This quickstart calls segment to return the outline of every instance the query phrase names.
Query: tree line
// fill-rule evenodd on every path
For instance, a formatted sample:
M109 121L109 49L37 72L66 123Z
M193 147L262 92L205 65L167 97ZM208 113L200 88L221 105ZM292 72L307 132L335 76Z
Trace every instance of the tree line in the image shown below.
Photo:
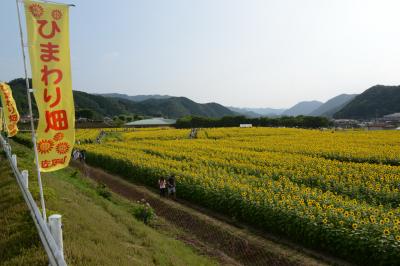
M265 117L255 118L248 118L244 116L225 116L221 118L210 118L194 116L189 116L178 119L176 123L176 128L184 128L217 127L236 127L242 124L252 124L253 126L270 127L288 127L311 128L316 128L329 127L333 125L333 124L329 119L324 117L304 116L300 115L295 117L291 116L286 116L274 118Z

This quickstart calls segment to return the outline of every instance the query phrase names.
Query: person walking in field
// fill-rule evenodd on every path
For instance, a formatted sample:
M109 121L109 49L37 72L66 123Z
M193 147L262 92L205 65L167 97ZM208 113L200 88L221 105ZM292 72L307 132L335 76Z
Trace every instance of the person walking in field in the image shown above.
M164 177L161 177L158 181L160 192L160 196L165 196L166 192L166 181Z
M75 161L79 159L80 157L80 151L78 149L74 149L73 153L72 154L73 160L75 160Z
M172 174L168 179L167 181L168 195L173 197L173 199L176 199L176 185L175 178Z
M85 150L81 150L80 153L80 154L79 158L81 162L85 163L86 157L86 151Z

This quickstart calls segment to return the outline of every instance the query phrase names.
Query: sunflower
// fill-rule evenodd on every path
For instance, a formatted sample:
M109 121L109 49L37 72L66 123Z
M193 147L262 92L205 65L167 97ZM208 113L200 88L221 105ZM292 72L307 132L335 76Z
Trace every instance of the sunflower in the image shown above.
M358 224L357 223L353 223L352 226L352 227L355 231L358 227Z
M54 141L50 139L41 139L37 144L37 148L39 153L43 154L48 153L52 150L54 145Z
M396 240L399 241L400 241L400 235L396 235Z
M41 5L37 4L34 3L29 6L29 10L32 14L34 17L39 18L43 15L43 7Z
M59 141L63 139L64 138L64 134L61 132L59 132L55 134L53 138L54 141Z
M70 147L70 145L66 142L61 142L56 145L56 150L58 154L65 154L69 151Z
M383 232L387 237L390 233L390 230L387 228L385 228Z
M60 10L56 9L57 10L53 10L51 14L54 19L57 20L61 19L62 17L62 12Z

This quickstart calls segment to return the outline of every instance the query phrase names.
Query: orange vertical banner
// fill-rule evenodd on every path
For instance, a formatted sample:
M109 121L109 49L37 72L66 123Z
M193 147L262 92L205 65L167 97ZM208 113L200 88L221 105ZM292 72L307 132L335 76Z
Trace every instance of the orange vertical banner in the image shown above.
M37 105L39 113L39 119L37 131L37 146L40 172L48 172L58 170L64 168L69 164L71 153L75 140L75 115L72 88L70 59L69 36L69 7L63 4L45 3L28 0L24 0L30 60L32 72L32 82L33 92Z

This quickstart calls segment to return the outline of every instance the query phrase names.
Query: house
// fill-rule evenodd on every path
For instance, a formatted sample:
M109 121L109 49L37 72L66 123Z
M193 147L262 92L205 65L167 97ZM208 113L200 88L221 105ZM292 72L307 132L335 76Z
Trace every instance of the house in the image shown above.
M333 120L333 121L336 128L355 128L359 127L359 121L352 119L337 119Z
M390 114L383 116L383 120L390 122L400 122L400 113L393 113L391 114Z
M240 128L251 128L252 126L252 124L240 124L240 126L239 124Z

